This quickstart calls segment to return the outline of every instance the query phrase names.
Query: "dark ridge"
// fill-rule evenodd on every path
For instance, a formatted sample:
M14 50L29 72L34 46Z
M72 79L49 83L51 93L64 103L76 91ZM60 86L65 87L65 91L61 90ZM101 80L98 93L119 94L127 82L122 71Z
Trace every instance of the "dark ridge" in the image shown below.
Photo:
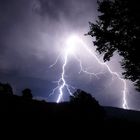
M93 134L96 135L100 133L108 135L111 133L113 134L117 132L117 135L121 135L132 134L132 131L136 133L139 129L140 125L140 112L136 111L127 110L111 107L103 107L98 104L95 105L95 100L88 105L88 103L72 102L73 101L68 102L58 103L60 104L34 100L31 98L26 98L14 95L0 93L0 118L1 116L0 122L2 129L7 133L13 130L19 133L23 132L23 131L27 132L25 135L33 131L34 133L45 132L48 136L58 132L68 134L71 132L70 136L75 135L84 136L88 134L88 136L93 137ZM101 134L97 136L102 136Z

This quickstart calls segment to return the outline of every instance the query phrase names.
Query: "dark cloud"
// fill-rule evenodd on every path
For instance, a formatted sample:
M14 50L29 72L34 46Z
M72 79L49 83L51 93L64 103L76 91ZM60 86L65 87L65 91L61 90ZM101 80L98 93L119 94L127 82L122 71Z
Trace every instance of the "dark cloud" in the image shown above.
M58 20L60 16L60 14L67 15L69 16L70 14L70 10L71 12L70 7L70 2L63 0L58 0L60 1L55 0L51 1L53 0L46 0L48 1L44 0L39 0L40 2L40 7L39 12L42 16L46 16L46 15L53 19Z
M46 15L53 19L57 20L63 16L63 17L76 20L76 18L79 18L79 16L83 16L88 13L90 12L97 11L95 10L96 4L96 0L87 0L85 4L85 1L81 0L69 0L71 1L67 0L39 0L40 4L40 8L38 9L39 13L43 16L47 16Z

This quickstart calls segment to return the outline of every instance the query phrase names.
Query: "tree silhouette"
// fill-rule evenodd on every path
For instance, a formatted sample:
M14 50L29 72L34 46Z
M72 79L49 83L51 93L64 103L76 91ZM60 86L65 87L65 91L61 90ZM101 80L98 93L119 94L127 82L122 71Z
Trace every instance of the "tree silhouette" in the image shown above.
M117 51L123 58L121 62L121 66L125 71L122 73L126 79L133 81L136 87L136 89L140 91L140 63L139 56L140 36L140 10L139 6L135 0L131 1L125 0L104 0L102 1L98 1L98 10L100 13L99 17L98 15L98 20L94 23L89 22L90 26L90 30L87 35L89 35L96 38L93 42L96 47L97 45L97 50L99 53L104 55L104 61L109 61L115 51Z
M97 102L95 98L91 96L91 94L85 92L85 91L79 89L72 95L74 96L70 96L70 103L74 104L78 106L79 106L79 107L82 111L86 111L86 113L88 112L93 113L96 115L93 117L97 117L98 119L103 117L104 113L104 112L103 108L99 105L98 100Z
M99 105L98 101L94 100L96 99L92 97L91 94L85 92L85 91L78 89L77 90L73 95L74 96L70 96L70 102L73 103L81 104L88 105L95 104L96 106L100 106Z
M28 88L27 88L23 90L22 93L22 97L25 99L32 99L33 97L30 89Z
M6 83L7 84L0 83L0 93L3 93L7 95L13 95L13 90L10 84Z

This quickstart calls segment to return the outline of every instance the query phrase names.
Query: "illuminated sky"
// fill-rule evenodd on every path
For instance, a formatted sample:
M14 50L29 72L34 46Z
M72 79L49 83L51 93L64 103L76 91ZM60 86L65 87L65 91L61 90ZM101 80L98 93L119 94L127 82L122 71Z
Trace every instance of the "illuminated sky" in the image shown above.
M96 0L26 0L0 0L0 70L0 82L9 82L13 87L16 94L21 95L21 90L27 87L32 89L34 97L42 99L46 99L46 97L48 101L56 101L58 95L56 94L48 98L49 95L56 86L56 82L60 77L61 71L62 73L63 56L66 45L65 43L68 36L75 34L79 36L85 43L94 52L95 48L92 43L92 38L83 35L88 32L89 28L88 21L94 22L98 16ZM89 76L83 73L78 74L80 68L78 63L74 57L70 54L69 62L66 68L66 78L69 84L73 86L84 90L90 93L98 100L101 105L111 106L122 107L122 84L119 79L114 78L112 81L112 77L110 73L87 53L83 49L82 44L76 44L76 52L82 61L85 68L91 72L97 72L101 71L105 74L100 75L99 78ZM129 92L127 95L127 101L130 108L139 109L140 105L139 101L140 99L140 94L135 91L131 83L128 80L127 85ZM122 71L119 65L119 61L122 59L117 55L111 59L113 60L109 64L113 71L120 73ZM59 55L61 55L57 63L53 68L49 68L50 65L53 64ZM69 95L65 94L64 100L68 100ZM103 56L98 56L101 61Z

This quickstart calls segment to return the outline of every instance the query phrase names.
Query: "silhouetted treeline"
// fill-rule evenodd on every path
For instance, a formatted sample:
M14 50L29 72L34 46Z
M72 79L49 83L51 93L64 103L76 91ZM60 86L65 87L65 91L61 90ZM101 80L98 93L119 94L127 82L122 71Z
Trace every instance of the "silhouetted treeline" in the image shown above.
M130 130L133 128L138 128L140 125L140 118L136 122L135 117L132 120L122 116L122 113L118 114L120 117L111 117L112 114L116 113L116 111L114 108L112 112L107 108L100 106L97 100L88 93L79 89L71 96L69 102L63 102L58 104L56 103L52 103L41 101L34 100L30 89L24 89L21 96L14 95L12 91L12 87L8 84L6 85L1 83L0 88L0 108L1 120L0 118L1 127L3 123L10 131L14 125L18 131L24 127L28 130L40 129L44 126L50 130L46 130L46 133L52 131L56 132L61 130L63 131L70 130L75 134L84 135L86 130L92 137L95 132L102 132L113 131L111 130L122 132L125 130ZM125 112L126 116L130 112L123 110L119 112ZM130 113L131 114L135 113L132 110ZM136 117L138 114L140 117L140 113L136 113ZM111 115L108 113L111 112Z

